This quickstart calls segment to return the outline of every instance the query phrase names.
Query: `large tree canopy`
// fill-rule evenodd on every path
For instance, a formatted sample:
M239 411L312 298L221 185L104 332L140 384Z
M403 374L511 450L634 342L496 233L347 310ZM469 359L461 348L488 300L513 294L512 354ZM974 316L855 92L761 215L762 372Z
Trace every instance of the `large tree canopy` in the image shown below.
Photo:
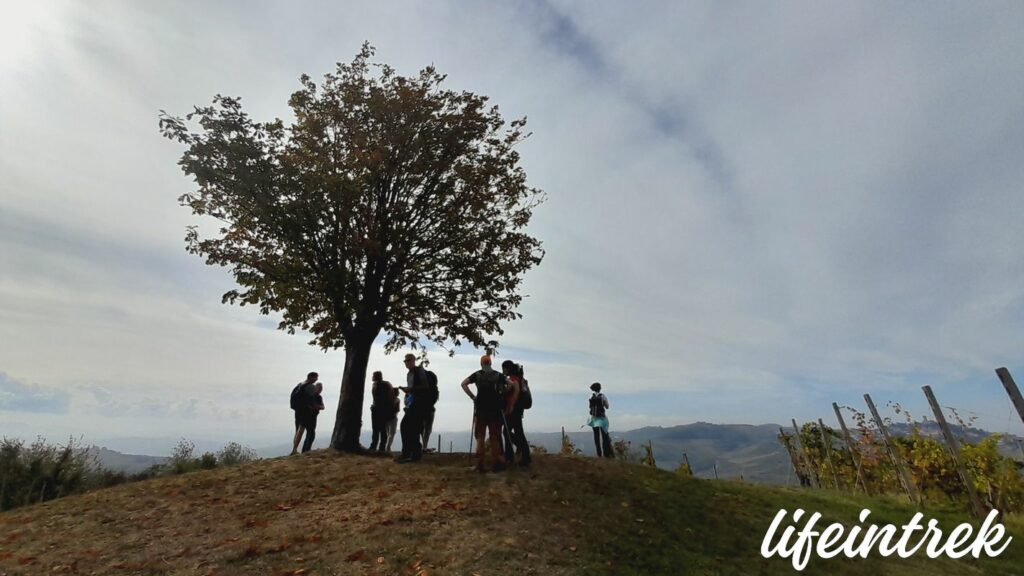
M543 258L540 242L524 231L544 193L528 186L514 146L525 138L525 118L506 123L484 95L441 88L445 77L429 66L414 77L400 76L388 65L371 62L373 48L366 44L353 61L326 75L319 87L306 75L289 101L295 121L255 122L244 112L239 98L216 96L211 106L197 107L183 119L161 113L160 132L187 147L179 164L198 186L179 200L196 215L216 219L221 225L212 233L191 225L186 236L188 251L205 257L207 264L230 267L239 287L224 294L224 302L257 305L263 314L280 313L282 330L307 330L322 349L344 348L347 354L333 444L338 449L357 449L370 346L383 330L387 351L425 343L488 345L487 337L502 334L502 322L518 318L521 276Z

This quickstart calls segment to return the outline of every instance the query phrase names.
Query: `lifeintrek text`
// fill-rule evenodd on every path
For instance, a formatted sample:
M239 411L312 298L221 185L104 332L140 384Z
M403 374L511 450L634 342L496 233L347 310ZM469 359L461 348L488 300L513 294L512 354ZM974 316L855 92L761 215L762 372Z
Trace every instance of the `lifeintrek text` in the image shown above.
M908 558L923 549L927 556L934 559L944 555L955 559L970 555L977 559L983 554L992 558L1003 552L1012 540L998 520L998 511L992 510L975 533L972 524L962 523L946 534L939 528L937 519L930 519L923 525L924 515L917 512L907 524L900 526L889 524L863 526L872 511L863 508L859 516L860 525L849 527L837 522L820 528L816 526L822 516L816 512L808 517L802 529L795 526L806 514L801 508L792 513L792 524L782 529L788 514L784 508L777 513L762 542L760 552L765 559L777 555L781 558L791 558L794 569L801 571L806 567L813 553L824 560L838 556L867 558L875 548L881 557L889 557L895 554L902 558Z

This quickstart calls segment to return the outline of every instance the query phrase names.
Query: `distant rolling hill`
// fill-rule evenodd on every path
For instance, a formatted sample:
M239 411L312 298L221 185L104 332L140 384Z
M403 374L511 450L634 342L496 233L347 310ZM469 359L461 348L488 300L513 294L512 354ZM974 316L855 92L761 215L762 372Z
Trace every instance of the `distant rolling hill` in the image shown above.
M768 484L788 484L794 481L788 456L778 440L779 424L752 425L698 423L668 427L648 427L622 432L612 431L613 439L625 439L631 443L631 449L643 454L642 444L651 443L658 468L675 469L686 455L696 476L706 478L714 478L716 474L721 478L741 478L746 481ZM529 434L531 444L542 446L549 451L557 452L561 445L561 433ZM588 430L567 432L572 442L586 454L593 455L595 450L592 432ZM951 425L954 435L973 443L991 435L988 431ZM1023 455L1017 436L1005 436L999 448L1004 454L1020 459ZM932 422L919 423L922 434L935 437L940 434L937 423ZM912 431L910 424L896 423L889 426L893 435L909 435Z
M719 478L740 478L757 483L786 484L790 468L787 454L777 439L779 426L774 424L756 425L721 425L699 422L692 424L669 427L648 427L622 432L612 431L613 439L623 439L629 442L632 450L642 455L644 444L651 443L657 466L674 470L686 456L696 477L714 478L716 463ZM530 442L556 453L561 447L561 433L529 434ZM572 442L586 454L593 455L595 450L592 431L567 432Z
M102 447L93 446L89 449L99 465L108 470L130 474L141 472L155 465L161 465L168 461L168 457L129 454L125 454Z

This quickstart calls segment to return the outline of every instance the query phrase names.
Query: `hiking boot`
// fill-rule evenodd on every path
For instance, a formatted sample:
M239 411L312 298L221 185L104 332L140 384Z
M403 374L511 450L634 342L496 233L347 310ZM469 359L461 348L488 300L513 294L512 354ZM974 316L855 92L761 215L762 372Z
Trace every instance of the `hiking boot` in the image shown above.
M495 463L492 467L492 471L496 473L502 471L506 469L507 465L503 463Z

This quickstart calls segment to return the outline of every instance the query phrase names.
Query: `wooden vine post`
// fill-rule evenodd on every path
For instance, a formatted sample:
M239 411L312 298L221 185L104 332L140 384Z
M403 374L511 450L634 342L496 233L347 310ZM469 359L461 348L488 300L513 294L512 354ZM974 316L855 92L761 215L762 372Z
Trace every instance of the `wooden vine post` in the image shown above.
M809 485L800 466L799 458L790 442L786 441L787 435L781 427L779 429L779 439L789 455L793 469L801 486Z
M1006 367L996 368L997 375L1001 381L1013 404L1020 418L1024 423L1024 398Z
M916 504L921 503L918 497L917 492L894 446L887 430L869 394L865 394L864 398L868 406L874 420L881 434L883 442L897 472L898 477L904 489L911 501Z
M853 441L850 433L845 423L839 407L837 403L833 402L833 407L844 436L845 441L850 451L851 457L856 470L857 478L862 489L865 494L869 494L862 467L860 454Z
M825 453L827 463L830 470L831 470L834 482L834 487L837 491L840 488L837 473L831 457L832 446L831 439L827 437L822 419L819 418L818 421L820 434L821 434L823 445L823 449Z
M978 518L983 518L986 513L974 486L973 479L964 465L958 442L949 427L942 411L930 386L925 385L922 389L929 403L942 432L943 436L952 456L962 481L966 488L968 493L972 510Z
M805 468L805 472L809 482L809 484L821 487L820 475L812 459L800 439L800 430L794 418L791 421L794 431L794 444L802 463Z

